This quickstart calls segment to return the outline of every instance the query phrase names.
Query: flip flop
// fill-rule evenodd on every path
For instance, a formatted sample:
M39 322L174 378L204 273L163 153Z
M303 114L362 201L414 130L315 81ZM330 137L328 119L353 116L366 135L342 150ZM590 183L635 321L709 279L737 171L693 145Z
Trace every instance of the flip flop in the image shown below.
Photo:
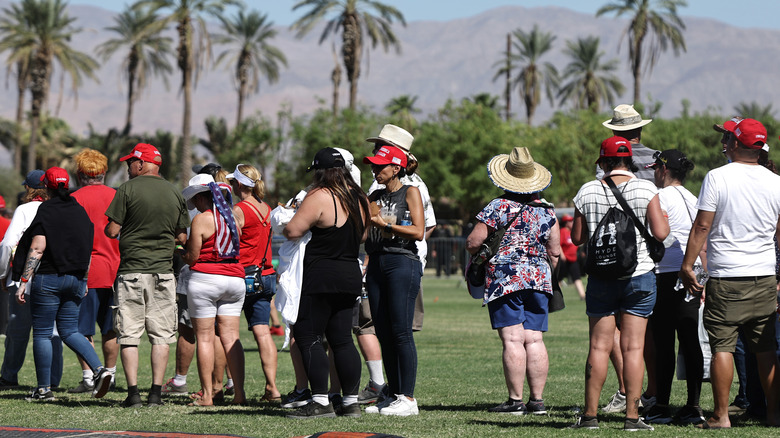
M696 428L706 430L713 430L728 429L731 427L713 426L711 425L706 421L702 423L695 426Z
M192 402L187 404L187 406L192 407L199 407L212 408L216 406L214 404L208 405L204 405L200 404L200 400L198 399L199 400L195 400Z

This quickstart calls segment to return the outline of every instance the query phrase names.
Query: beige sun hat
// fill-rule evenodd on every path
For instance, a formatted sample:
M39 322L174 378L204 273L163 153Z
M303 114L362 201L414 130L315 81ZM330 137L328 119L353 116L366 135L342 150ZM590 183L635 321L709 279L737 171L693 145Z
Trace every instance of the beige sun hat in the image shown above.
M602 125L614 131L627 131L644 126L652 122L652 119L642 119L641 115L634 109L633 105L621 104L614 108L612 119L604 121Z
M489 179L498 187L508 192L526 194L541 192L551 184L552 174L543 166L535 162L527 148L523 147L515 147L510 154L500 154L491 159L487 166Z
M391 145L396 146L409 153L414 137L406 130L395 125L389 124L385 124L378 136L367 138L366 141L375 143L380 142L385 142Z

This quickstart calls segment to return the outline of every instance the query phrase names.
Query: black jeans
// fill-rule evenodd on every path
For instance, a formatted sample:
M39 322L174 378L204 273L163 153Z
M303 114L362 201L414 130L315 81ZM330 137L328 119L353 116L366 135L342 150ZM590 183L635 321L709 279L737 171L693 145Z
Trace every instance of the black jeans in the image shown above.
M293 335L302 355L303 364L309 380L312 394L328 394L329 362L323 342L323 335L327 336L327 341L333 351L336 370L344 395L358 395L362 368L360 356L353 342L352 335L352 313L357 296L346 294L318 294L308 295L303 293L300 300L298 317L293 329Z
M684 301L686 293L684 289L677 291L673 290L678 278L678 272L657 274L656 278L657 286L657 298L653 313L650 318L651 327L656 350L657 395L657 404L662 405L669 405L672 382L675 372L675 363L676 359L674 334L676 330L680 346L680 350L684 356L688 397L687 404L695 406L699 405L703 373L703 358L698 336L698 311L700 303L698 296L689 302Z

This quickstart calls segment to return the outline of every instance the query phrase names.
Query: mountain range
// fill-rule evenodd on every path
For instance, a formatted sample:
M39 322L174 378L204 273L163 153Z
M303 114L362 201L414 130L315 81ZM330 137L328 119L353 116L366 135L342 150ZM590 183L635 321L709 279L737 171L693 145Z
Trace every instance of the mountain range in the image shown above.
M566 41L588 36L599 36L606 59L617 58L621 64L617 72L627 89L614 105L631 100L633 84L627 61L627 48L624 34L628 20L610 17L600 18L558 7L540 7L504 6L468 18L446 21L413 21L404 28L396 24L393 28L402 45L402 53L367 50L358 87L359 103L380 112L390 99L402 95L419 96L416 105L422 112L422 118L438 109L449 99L459 99L484 92L501 96L504 87L503 80L492 81L505 49L507 33L519 28L528 31L537 23L542 31L556 35L553 50L542 58L562 70L569 61L563 52ZM690 102L690 110L730 116L736 104L752 102L767 105L780 98L780 87L773 71L780 70L780 30L738 28L719 21L684 16L687 51L676 57L671 51L663 53L653 71L643 77L642 100L662 102L660 117L677 117L682 110L684 98ZM285 104L296 114L307 114L319 107L331 107L331 74L334 64L331 39L318 46L322 26L300 40L286 27L278 27L278 34L272 43L286 54L289 66L281 69L279 82L271 85L262 79L259 93L249 96L245 109L247 116L259 111L271 119ZM79 90L77 107L70 89L66 90L58 116L66 120L78 134L84 134L89 123L101 133L112 127L122 127L124 122L126 85L120 71L122 52L102 64L98 73L100 83L87 80ZM179 91L180 75L176 71L169 77L170 89L166 90L161 80L155 79L136 104L133 132L152 132L157 129L179 132L181 128L182 97ZM212 114L223 117L233 126L236 112L237 98L231 74L224 66L212 67L200 74L194 95L193 126L196 134L204 134L203 120ZM69 11L83 31L73 37L72 47L93 55L97 45L114 36L104 28L112 25L114 12L92 6L70 5ZM0 96L6 103L0 110L0 116L14 119L16 99L13 78L7 78L7 87L0 87ZM54 112L57 105L60 72L55 66L49 109ZM537 112L535 123L541 123L557 109L545 100ZM515 91L511 100L514 117L522 118L525 112ZM348 83L343 73L340 95L341 107L348 103ZM9 0L0 0L0 7L8 7ZM602 111L608 115L610 108L603 104ZM219 32L218 26L211 24L211 31ZM223 49L215 46L215 56Z

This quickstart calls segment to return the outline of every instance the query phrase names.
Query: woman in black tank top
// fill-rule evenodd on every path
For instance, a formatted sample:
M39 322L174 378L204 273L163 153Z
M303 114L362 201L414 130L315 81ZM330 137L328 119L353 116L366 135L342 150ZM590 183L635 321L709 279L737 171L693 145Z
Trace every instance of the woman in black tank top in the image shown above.
M362 276L358 258L359 245L365 239L369 216L367 198L344 168L345 162L340 153L331 147L318 152L310 169L315 171L312 187L296 213L283 232L288 239L298 239L310 230L312 237L306 247L299 313L292 333L301 353L312 393L312 402L289 415L289 418L335 417L336 413L327 396L329 363L322 341L324 334L333 350L336 368L342 384L343 398L340 413L347 416L361 416L357 398L360 383L361 361L352 339L352 310L361 290Z

